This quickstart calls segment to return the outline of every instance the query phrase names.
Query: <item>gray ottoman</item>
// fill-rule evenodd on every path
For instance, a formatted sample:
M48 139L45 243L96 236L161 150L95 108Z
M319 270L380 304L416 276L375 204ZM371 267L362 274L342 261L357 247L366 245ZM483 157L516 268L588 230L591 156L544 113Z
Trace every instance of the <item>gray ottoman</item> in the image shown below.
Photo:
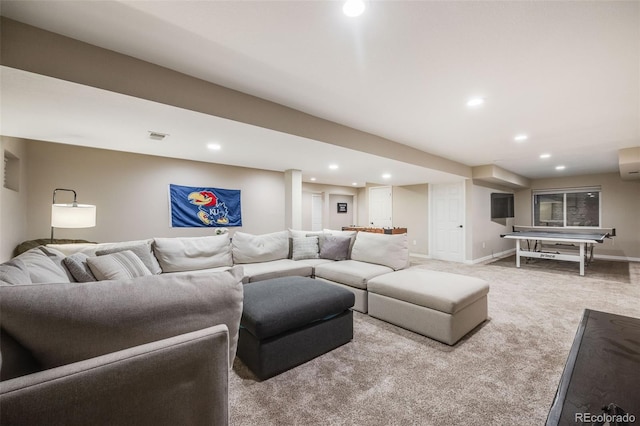
M354 305L354 295L349 291L314 279L303 277L285 277L255 282L244 285L244 300L238 344L237 355L259 379L264 380L281 373L349 342L353 337L353 314L350 308Z
M470 331L487 319L487 295L490 287L484 280L462 275L422 269L406 269L372 278L368 283L368 293L369 315L440 341L450 345L454 344Z

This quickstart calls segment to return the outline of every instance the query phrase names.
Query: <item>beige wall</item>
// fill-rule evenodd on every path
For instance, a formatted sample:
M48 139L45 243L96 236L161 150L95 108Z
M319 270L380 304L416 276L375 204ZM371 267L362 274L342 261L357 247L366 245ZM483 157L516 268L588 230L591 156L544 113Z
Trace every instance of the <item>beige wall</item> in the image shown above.
M515 195L515 213L517 225L532 226L532 189L554 189L571 188L587 186L601 186L602 227L615 227L618 235L615 239L607 241L601 245L596 246L594 253L601 256L611 256L640 261L640 181L622 181L618 173L605 174L534 180L530 189L518 191Z
M400 186L393 187L393 225L397 227L406 227L409 244L409 251L413 254L428 255L428 184L420 184L420 185Z
M56 229L55 236L61 238L77 238L103 242L128 240L167 236L191 236L210 235L213 231L208 228L170 228L168 189L170 183L191 186L206 186L242 190L242 228L229 228L232 233L236 230L257 234L284 230L284 178L283 173L112 151L33 141L23 141L28 157L27 216L28 227L23 239L46 238L50 232L50 208L52 192L56 187L73 189L78 192L78 202L97 205L97 227L85 229ZM61 192L57 201L66 202L68 196ZM13 222L3 218L3 227L11 227Z
M513 191L503 189L498 186L492 186L467 180L466 190L467 216L466 220L467 226L466 258L475 262L486 260L503 255L514 249L513 241L502 239L500 235L510 231L517 218L497 219L491 219L491 193L497 192L502 193L512 193Z
M22 242L27 231L27 221L26 217L27 213L27 159L25 143L18 139L7 137L0 137L0 157L4 158L5 149L19 160L19 179L17 191L0 186L0 262L6 261L12 257L16 246ZM0 175L4 176L4 161L0 161ZM48 233L43 236L49 235Z
M341 229L342 226L348 226L353 224L358 213L361 203L358 195L360 191L356 188L343 186L329 185L310 183L302 183L302 230L311 230L311 194L317 194L323 196L323 228L334 229ZM348 214L337 214L336 202L348 202Z

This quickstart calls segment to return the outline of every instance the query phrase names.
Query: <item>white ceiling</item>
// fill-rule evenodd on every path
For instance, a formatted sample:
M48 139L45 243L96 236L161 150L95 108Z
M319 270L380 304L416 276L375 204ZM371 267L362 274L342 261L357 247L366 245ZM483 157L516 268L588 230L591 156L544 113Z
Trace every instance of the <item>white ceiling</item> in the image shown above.
M490 1L369 1L365 13L359 18L345 18L338 1L1 1L1 15L132 56L426 151L471 166L494 164L529 178L618 171L618 149L640 145L640 2ZM379 182L384 164L392 168L398 184L448 180L453 176L361 154L307 139L305 149L289 150L286 164L276 164L271 152L288 148L294 137L183 110L80 86L32 75L10 75L5 68L2 75L2 133L30 131L34 134L18 136L187 158L196 153L201 158L238 165L239 157L225 156L228 144L219 154L202 153L202 140L208 140L212 129L235 144L242 140L251 147L240 165L276 170L302 168L306 180L315 173L321 182L340 184ZM155 146L135 138L158 122L169 126L170 137ZM485 106L471 110L464 105L472 95L486 98ZM326 163L341 158L340 179L326 171ZM517 133L527 133L530 139L519 144L512 140ZM31 86L32 91L17 90L20 82ZM314 170L304 159L312 156L316 159ZM552 154L548 160L539 160L541 153ZM77 114L71 122L65 108ZM115 107L126 104L127 115ZM559 163L567 167L562 172L554 169ZM58 89L67 95L52 97ZM21 103L30 108L13 108Z

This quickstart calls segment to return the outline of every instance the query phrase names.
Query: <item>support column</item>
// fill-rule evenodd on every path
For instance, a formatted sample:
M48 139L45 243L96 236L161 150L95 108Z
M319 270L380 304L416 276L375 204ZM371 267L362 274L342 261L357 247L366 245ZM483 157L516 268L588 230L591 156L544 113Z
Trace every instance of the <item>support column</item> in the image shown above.
M302 226L302 174L300 170L290 169L285 171L285 227L299 230Z

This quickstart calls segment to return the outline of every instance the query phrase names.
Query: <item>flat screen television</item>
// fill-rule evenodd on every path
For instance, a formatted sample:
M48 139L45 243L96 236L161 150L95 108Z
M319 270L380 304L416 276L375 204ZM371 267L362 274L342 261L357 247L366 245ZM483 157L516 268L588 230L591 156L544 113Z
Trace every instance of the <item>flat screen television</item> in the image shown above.
M510 218L514 217L514 195L507 193L491 193L491 219Z

